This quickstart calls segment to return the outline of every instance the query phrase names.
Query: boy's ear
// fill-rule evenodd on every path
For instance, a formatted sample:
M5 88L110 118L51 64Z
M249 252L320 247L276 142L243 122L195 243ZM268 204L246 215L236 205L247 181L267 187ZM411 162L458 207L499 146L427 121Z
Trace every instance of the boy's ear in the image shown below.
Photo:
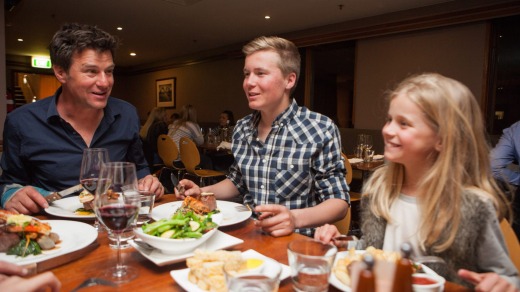
M295 85L296 79L296 75L294 72L289 74L288 75L286 78L287 83L286 85L286 89L292 89Z

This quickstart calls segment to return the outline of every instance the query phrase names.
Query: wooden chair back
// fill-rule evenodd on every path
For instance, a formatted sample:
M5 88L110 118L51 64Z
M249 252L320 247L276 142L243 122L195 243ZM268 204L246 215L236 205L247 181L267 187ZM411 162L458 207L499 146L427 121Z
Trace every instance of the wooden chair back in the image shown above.
M177 146L173 139L169 136L164 134L161 134L158 138L157 144L158 152L158 153L165 166L172 168L174 168L173 163L173 161L177 159L179 155L179 151Z
M342 219L335 222L334 223L334 224L337 228L341 234L348 234L349 230L350 230L351 216L351 208L349 208L345 217Z
M195 143L190 139L186 137L182 137L179 143L181 159L188 173L198 176L196 172L196 168L200 163L200 154L198 149Z
M342 156L344 160L344 165L347 171L346 176L347 185L348 183L349 185L352 181L353 175L353 170L351 165L347 157L344 153L341 153Z
M519 241L510 224L506 219L503 219L500 224L500 227L502 232L505 239L506 245L508 249L510 257L512 261L515 265L518 271L519 270L520 272L520 245Z

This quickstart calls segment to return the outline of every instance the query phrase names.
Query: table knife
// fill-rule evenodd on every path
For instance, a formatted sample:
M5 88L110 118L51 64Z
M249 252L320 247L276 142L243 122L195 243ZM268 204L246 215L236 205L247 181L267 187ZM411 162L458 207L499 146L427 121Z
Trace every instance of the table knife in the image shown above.
M58 192L54 192L47 196L45 198L49 204L56 200L57 200L70 196L78 194L82 191L83 191L83 188L81 184L79 184L74 186Z

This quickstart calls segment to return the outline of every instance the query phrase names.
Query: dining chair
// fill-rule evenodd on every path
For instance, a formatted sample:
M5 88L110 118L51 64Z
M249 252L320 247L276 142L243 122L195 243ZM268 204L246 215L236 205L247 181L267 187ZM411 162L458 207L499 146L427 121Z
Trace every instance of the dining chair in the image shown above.
M163 162L165 166L177 172L177 177L179 180L182 179L185 171L185 167L173 162L179 157L179 151L177 146L174 140L169 136L165 134L161 134L158 138L157 145L158 153Z
M352 181L353 175L353 170L351 165L348 159L347 155L346 155L343 153L341 153L342 158L343 156L344 161L344 165L347 171L346 176L346 180L348 185L349 184L350 185Z
M198 178L199 178L199 186L204 186L207 179L213 179L221 177L225 177L226 173L210 169L201 169L197 168L200 163L200 153L195 143L190 139L186 137L180 138L180 150L181 160L186 168L186 172Z
M505 239L506 245L508 249L509 253L509 255L516 268L520 271L520 245L519 241L510 224L506 219L503 219L500 224L500 227L502 232Z
M333 223L337 228L340 233L343 234L347 235L348 234L350 230L351 216L351 208L349 208L345 217L344 218Z

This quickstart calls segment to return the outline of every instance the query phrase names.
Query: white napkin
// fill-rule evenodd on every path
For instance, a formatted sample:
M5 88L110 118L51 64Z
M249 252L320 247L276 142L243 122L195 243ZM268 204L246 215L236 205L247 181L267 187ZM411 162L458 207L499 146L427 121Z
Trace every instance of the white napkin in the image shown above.
M374 155L373 158L375 160L379 160L384 158L384 155L378 154L380 155Z
M350 163L358 163L363 161L363 159L359 158L350 158L352 159L348 159Z
M230 150L231 148L231 143L229 142L222 141L217 147L216 149L218 150L222 150L222 149L226 150Z

